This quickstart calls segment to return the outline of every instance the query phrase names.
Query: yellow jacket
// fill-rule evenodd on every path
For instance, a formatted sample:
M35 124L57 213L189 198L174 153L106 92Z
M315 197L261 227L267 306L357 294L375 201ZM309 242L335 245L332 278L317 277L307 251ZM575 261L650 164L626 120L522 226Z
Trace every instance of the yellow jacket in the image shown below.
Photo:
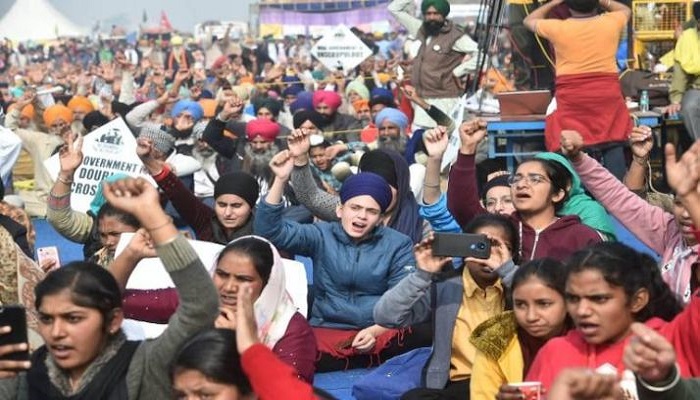
M491 318L479 325L472 333L470 340L477 349L471 376L470 395L471 400L493 400L499 391L500 386L505 383L522 382L524 365L521 348L517 336L517 325L513 311L507 311Z

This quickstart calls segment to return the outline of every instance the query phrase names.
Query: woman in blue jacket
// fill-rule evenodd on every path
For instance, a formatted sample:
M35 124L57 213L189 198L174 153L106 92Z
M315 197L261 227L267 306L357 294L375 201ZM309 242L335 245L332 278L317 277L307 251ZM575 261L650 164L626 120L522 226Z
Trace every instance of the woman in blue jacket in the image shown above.
M419 335L411 335L412 329L386 329L375 324L372 313L375 304L382 295L406 276L414 264L411 238L381 224L381 217L393 199L390 187L381 176L371 173L361 173L346 179L340 191L341 203L336 210L339 221L302 225L282 218L282 193L294 166L294 160L289 151L283 151L273 158L271 165L276 177L266 198L259 203L255 223L255 231L268 239L280 249L312 258L314 266L314 295L310 318L321 355L316 371L372 366L383 359L425 343L410 343Z

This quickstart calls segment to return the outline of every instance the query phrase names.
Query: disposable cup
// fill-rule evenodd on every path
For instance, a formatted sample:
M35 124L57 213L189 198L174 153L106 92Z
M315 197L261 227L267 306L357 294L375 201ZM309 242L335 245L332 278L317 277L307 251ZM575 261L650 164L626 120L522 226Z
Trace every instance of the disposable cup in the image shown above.
M541 396L540 397L541 387L541 382L531 381L530 382L510 383L509 382L509 386L517 387L523 396L523 400L540 400Z

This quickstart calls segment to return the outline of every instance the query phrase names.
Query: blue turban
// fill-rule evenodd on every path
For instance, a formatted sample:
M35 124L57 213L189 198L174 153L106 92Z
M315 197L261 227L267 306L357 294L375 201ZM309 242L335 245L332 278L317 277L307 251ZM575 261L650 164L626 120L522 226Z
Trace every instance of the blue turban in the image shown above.
M304 91L303 87L301 87L297 85L291 85L287 87L281 92L282 97L285 98L289 96L298 96L298 94Z
M312 98L313 98L313 92L302 91L297 94L297 99L289 105L291 114L295 114L298 110L305 110L310 111L314 110Z
M394 124L398 126L402 132L406 130L409 122L407 116L401 111L397 109L388 107L383 109L376 115L375 120L375 124L379 129L382 123L387 120Z
M355 175L352 175L345 180L339 192L340 199L342 204L346 203L350 199L358 196L367 195L373 198L378 204L382 213L388 208L392 200L392 193L389 185L384 178L376 174L367 172L362 172Z
M178 101L173 108L171 114L172 117L175 117L185 111L189 112L193 117L195 122L199 121L203 117L204 113L203 109L199 103L191 100L183 100Z
M371 90L370 95L370 100L380 98L384 98L391 99L392 103L394 100L394 96L391 90L384 88L380 87L376 87Z

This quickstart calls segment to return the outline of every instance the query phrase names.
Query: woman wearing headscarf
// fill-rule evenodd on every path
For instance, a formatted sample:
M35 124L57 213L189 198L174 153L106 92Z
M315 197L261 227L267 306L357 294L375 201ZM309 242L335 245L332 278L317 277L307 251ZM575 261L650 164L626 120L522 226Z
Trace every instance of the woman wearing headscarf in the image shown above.
M616 241L615 228L611 218L604 207L597 201L586 193L579 176L576 171L567 158L559 154L555 153L546 152L537 154L535 158L554 161L562 165L568 170L572 177L571 186L568 197L563 206L558 212L559 215L575 215L579 217L582 223L596 230L605 240Z
M312 329L304 316L298 311L286 289L286 282L284 262L275 246L263 237L248 235L239 237L226 245L217 256L215 263L209 271L219 296L220 313L214 324L218 328L236 330L236 301L242 278L251 286L258 337L261 343L274 352L281 360L295 369L299 379L312 383L317 356L316 343ZM123 292L125 316L135 320L166 324L177 309L179 301L177 291L173 288L143 290L125 289L130 276L137 264L150 253L144 236L135 236L129 244L126 251L115 260L111 270Z

